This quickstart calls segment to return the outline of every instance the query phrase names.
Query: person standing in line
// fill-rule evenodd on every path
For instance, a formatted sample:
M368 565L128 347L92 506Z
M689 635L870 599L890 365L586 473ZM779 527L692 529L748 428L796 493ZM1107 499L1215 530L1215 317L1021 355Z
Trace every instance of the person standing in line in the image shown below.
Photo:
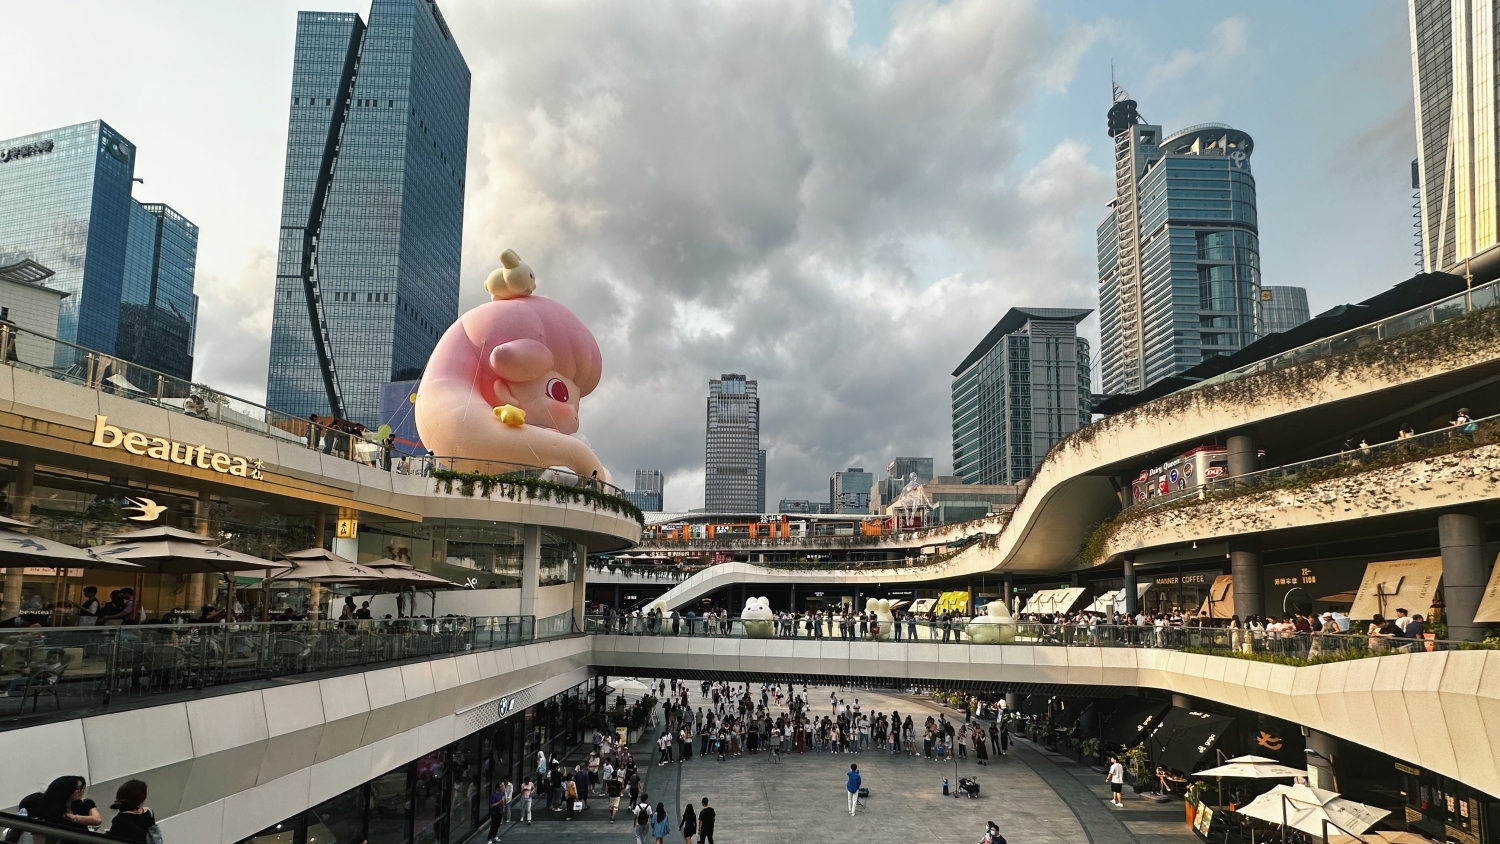
M855 816L858 800L858 794L862 782L862 778L857 769L857 764L852 763L846 777L846 788L848 799L848 809L851 816Z
M714 830L716 815L715 810L709 806L709 799L705 796L701 801L701 806L698 815L699 844L714 844Z
M1124 768L1115 756L1111 756L1109 768L1106 777L1111 789L1111 803L1116 807L1123 807L1122 794L1124 779Z
M976 723L973 728L973 737L974 741L977 765L982 766L987 766L988 756L988 747L986 741L986 735L983 729Z
M532 809L533 797L535 790L534 784L530 777L524 778L520 788L520 793L521 816L529 826L532 822Z
M684 844L693 844L693 839L697 831L697 816L693 805L690 801L686 805L682 816L679 823L679 828L684 836Z
M1000 729L1002 722L1001 717L997 716L995 720L990 726L988 731L992 748L994 752L997 756L1001 754L1000 737Z

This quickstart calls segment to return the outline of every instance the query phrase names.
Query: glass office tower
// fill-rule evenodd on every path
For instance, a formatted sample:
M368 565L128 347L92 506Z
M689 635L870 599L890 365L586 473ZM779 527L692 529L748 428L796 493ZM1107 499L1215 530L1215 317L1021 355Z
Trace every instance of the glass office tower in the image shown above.
M198 227L167 205L138 203L131 196L136 147L103 121L93 121L0 142L0 257L29 258L56 272L45 285L70 295L63 299L56 332L61 339L185 379L191 379L197 301L193 291Z
M54 271L46 286L70 294L62 300L57 337L101 352L114 353L131 211L131 193L136 147L101 120L0 141L0 254L30 258Z
M1311 319L1306 288L1291 286L1262 286L1261 291L1261 314L1263 335L1287 331L1304 323Z
M270 407L299 416L335 413L369 426L378 421L381 384L418 377L439 336L457 317L470 83L470 72L436 4L427 0L372 0L368 27L356 14L303 12L298 15L267 395Z
M194 282L198 227L167 205L132 202L120 299L115 354L134 363L188 380L192 378L197 303Z
M952 433L954 472L966 483L1012 485L1030 477L1049 449L1066 434L1090 423L1091 389L1089 343L1077 335L1077 324L1092 312L1088 309L1012 308L952 373Z
M1119 87L1108 116L1109 132L1114 141L1117 191L1109 213L1097 229L1102 379L1105 394L1133 393L1212 357L1232 353L1260 337L1258 305L1260 286L1258 230L1254 179L1249 165L1254 143L1248 134L1221 124L1201 124L1163 138L1161 127L1143 123L1134 101Z
M763 488L760 479L763 452L759 448L759 419L758 382L739 374L725 374L711 381L707 403L705 489L705 506L708 512L743 514L762 512Z

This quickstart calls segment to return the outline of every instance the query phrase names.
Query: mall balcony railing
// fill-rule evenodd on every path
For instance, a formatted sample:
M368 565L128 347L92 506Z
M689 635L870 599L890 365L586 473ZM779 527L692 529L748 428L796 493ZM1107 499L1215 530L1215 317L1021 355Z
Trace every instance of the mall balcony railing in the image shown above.
M1126 513L1147 511L1176 502L1195 499L1207 500L1298 483L1314 483L1360 472L1401 465L1419 460L1466 451L1480 446L1500 443L1500 414L1471 420L1467 423L1372 445L1354 446L1329 455L1232 477L1212 479L1194 487L1151 497L1126 509Z
M335 621L307 621L213 624L120 625L64 628L23 628L0 631L0 730L161 704L187 698L255 689L304 675L324 676L364 670L376 666L512 647L573 634L572 611L541 619L530 616L457 617Z
M1500 303L1500 279L1473 288L1434 303L1363 326L1340 333L1203 380L1180 391L1187 392L1257 374L1291 367L1351 350L1358 349L1459 317L1474 311L1493 307Z
M841 641L914 642L979 646L1044 645L1080 647L1153 648L1243 658L1292 665L1406 653L1488 649L1489 644L1423 638L1413 639L1354 633L1332 634L1286 633L1219 627L1161 627L1015 622L1010 641L980 644L971 640L968 621L960 620L949 626L930 621L895 621L900 632L881 630L877 635L856 621L847 635L836 620L824 619L816 629L809 627L807 619L772 621L769 628L750 622L756 635L748 635L741 619L593 615L584 618L583 632L602 635L636 635L725 638L790 639Z
M354 423L322 416L328 423L286 414L191 381L7 323L0 323L0 347L6 364L65 382L290 443L297 443L329 455L402 474L429 476L436 470L527 478L586 488L625 499L624 489L598 479L577 477L570 472L525 464L403 452L400 444L390 447L372 439L373 433Z

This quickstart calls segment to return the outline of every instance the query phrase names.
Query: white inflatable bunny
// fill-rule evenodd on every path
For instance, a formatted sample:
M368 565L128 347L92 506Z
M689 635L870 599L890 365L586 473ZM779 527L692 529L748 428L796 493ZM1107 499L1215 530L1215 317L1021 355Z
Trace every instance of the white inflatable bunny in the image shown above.
M1002 601L996 600L985 604L985 613L969 621L966 627L969 641L974 644L996 644L1013 642L1016 635L1016 623Z
M872 638L880 640L886 640L891 638L892 626L895 624L891 609L891 601L883 599L868 599L866 606L866 612L872 614L874 618L876 632L872 634Z
M746 636L750 638L771 638L774 632L774 615L770 607L769 599L765 597L753 598L747 600L746 605L741 615L742 624Z

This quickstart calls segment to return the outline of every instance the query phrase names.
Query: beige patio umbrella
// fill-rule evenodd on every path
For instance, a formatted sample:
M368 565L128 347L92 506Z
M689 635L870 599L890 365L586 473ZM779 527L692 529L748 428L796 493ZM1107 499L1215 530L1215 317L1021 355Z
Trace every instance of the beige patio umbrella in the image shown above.
M227 578L227 604L233 606L234 573L249 571L278 571L291 568L291 564L272 561L213 545L213 538L170 527L155 527L111 536L112 542L90 549L99 559L122 560L140 565L146 573L182 575L204 573L215 573Z
M424 591L432 593L432 611L435 616L435 591L439 589L462 589L462 585L416 569L410 564L391 559L382 559L364 564L364 567L376 570L381 573L384 584L394 586L397 592L403 591L409 586L413 592Z
M369 584L385 581L385 576L379 571L359 565L320 547L282 554L283 558L292 563L292 568L275 574L266 581L301 581L313 584L312 602L315 610L321 611L322 596L320 587L324 585L353 584Z
M1325 829L1324 820L1329 821L1327 828L1330 835L1341 828L1350 834L1361 834L1388 815L1389 811L1342 798L1335 792L1300 784L1296 785L1279 785L1237 810L1242 815L1305 832L1321 839Z
M58 598L62 593L64 573L67 569L140 569L139 565L123 561L101 559L89 551L38 536L0 528L0 568L30 566L52 568L55 576L53 608L54 626L61 621L62 601ZM33 526L25 522L0 516L0 526L31 528Z

